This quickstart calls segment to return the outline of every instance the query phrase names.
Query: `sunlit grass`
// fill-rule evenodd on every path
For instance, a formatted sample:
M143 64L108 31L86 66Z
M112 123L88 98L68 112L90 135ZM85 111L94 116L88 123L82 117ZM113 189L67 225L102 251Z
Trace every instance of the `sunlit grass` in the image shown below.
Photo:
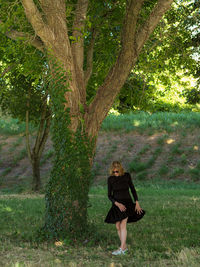
M200 126L200 116L198 112L183 112L179 113L165 112L157 112L152 114L145 112L135 112L137 113L123 114L118 114L116 115L112 113L104 120L101 129L105 131L116 130L114 131L119 131L123 130L127 132L134 130L140 130L138 131L144 130L161 131L165 130L167 132L172 132L177 129L181 129L186 128L188 129L192 127L199 128Z
M157 112L151 114L147 112L134 112L127 114L121 114L113 111L107 116L102 125L101 130L108 131L113 131L111 130L120 131L124 131L128 132L134 130L142 131L147 130L153 133L155 131L161 131L165 130L165 131L170 133L177 129L191 129L191 127L200 128L200 116L198 112L183 112L179 113L167 112ZM21 123L16 119L11 118L7 117L0 118L0 134L14 135L26 132L25 131L25 123ZM30 131L34 131L34 127L30 125Z

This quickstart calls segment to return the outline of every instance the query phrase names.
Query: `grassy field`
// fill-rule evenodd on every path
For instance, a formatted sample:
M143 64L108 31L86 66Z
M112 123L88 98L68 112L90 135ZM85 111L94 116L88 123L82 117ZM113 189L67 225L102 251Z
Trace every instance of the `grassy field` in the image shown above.
M112 256L111 252L119 246L117 234L114 225L109 225L104 223L105 216L111 204L107 198L107 190L106 186L93 186L90 191L89 222L95 227L93 233L88 236L87 240L82 240L82 242L71 244L66 240L58 240L62 243L35 242L35 232L43 223L44 203L44 199L43 195L23 195L1 194L0 197L0 266L99 266L108 266L112 267L127 266L135 266L140 267L145 266L199 266L200 260L200 229L199 225L200 207L200 184L177 181L166 181L154 180L143 183L139 182L135 183L138 193L141 205L146 211L145 217L139 222L128 225L128 242L129 253L124 256Z
M200 115L194 112L186 113L159 113L151 114L141 112L133 114L116 115L111 114L104 120L98 141L93 171L96 178L90 191L90 200L88 212L91 227L90 234L81 241L72 243L67 240L59 240L61 243L49 242L39 242L36 238L36 231L43 225L44 207L44 194L30 194L31 170L25 149L24 124L19 124L16 120L9 118L1 118L0 124L0 266L16 267L41 266L69 266L74 267L78 266L91 267L101 266L110 267L157 267L167 266L200 267L200 229L199 225L200 211L200 149L199 145L200 137L199 131L200 123ZM139 222L128 225L128 242L129 253L124 256L112 256L111 252L120 245L114 225L105 224L104 219L111 204L107 198L106 180L110 163L116 159L121 160L126 169L132 173L142 208L146 210L146 216ZM52 145L49 139L41 162L41 171L43 182L48 180L53 154ZM34 129L30 131L34 133Z
M135 130L142 132L146 131L150 134L156 131L165 131L168 133L174 132L178 129L184 131L188 129L195 129L200 127L200 116L198 112L183 112L179 113L165 112L157 112L152 114L145 112L135 112L137 113L121 114L117 115L117 114L112 113L107 116L103 122L101 129L105 131L114 131L112 130L118 131L129 132Z
M141 132L145 131L150 133L157 131L165 131L169 133L177 130L178 129L185 130L189 129L200 128L200 116L198 112L183 112L179 113L167 112L157 112L151 114L147 112L134 112L136 113L122 114L110 113L103 122L101 129L103 131L116 131L129 132L135 130ZM25 123L17 120L10 117L5 116L1 116L0 121L0 134L7 135L16 135L25 132ZM35 128L30 124L29 129L32 133Z

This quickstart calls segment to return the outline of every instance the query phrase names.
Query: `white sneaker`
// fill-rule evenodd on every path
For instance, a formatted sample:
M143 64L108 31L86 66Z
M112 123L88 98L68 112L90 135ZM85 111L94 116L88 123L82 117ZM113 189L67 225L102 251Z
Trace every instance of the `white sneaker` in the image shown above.
M124 249L126 250L121 250L122 254L126 254L127 251L128 253L128 248Z
M113 252L112 251L112 255L121 255L121 254L125 255L128 250L128 248L127 248L124 250L123 251L120 247L119 249Z
M122 249L120 248L117 250L112 252L112 255L118 255L122 254Z

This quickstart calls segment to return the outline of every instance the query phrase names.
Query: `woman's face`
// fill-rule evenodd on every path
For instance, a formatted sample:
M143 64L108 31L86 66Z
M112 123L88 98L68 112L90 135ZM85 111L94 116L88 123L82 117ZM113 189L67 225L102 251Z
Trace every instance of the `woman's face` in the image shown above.
M114 168L113 171L113 175L115 176L119 176L119 170L116 168Z

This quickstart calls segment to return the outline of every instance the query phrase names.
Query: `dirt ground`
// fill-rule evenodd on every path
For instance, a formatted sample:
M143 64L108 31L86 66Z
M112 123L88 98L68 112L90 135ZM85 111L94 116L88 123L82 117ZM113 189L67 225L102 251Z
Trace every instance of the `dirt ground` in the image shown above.
M150 179L155 177L159 177L165 179L193 179L197 178L198 168L195 175L195 171L198 166L200 153L199 146L200 136L198 132L189 132L188 130L187 134L179 132L169 133L163 132L155 133L151 135L134 132L127 133L105 132L100 132L97 143L96 153L93 166L94 178L94 184L105 184L109 171L110 164L113 160L117 160L121 161L127 171L130 171L134 179ZM17 185L25 186L31 183L32 175L31 165L27 156L23 156L25 149L25 137L20 135L8 137L4 136L0 136L0 188L8 188ZM44 184L48 180L51 168L51 161L53 157L52 153L52 143L50 139L47 142L41 163L41 178ZM130 168L134 162L144 165L136 170ZM195 169L191 175L192 169ZM149 165L145 167L145 164Z

